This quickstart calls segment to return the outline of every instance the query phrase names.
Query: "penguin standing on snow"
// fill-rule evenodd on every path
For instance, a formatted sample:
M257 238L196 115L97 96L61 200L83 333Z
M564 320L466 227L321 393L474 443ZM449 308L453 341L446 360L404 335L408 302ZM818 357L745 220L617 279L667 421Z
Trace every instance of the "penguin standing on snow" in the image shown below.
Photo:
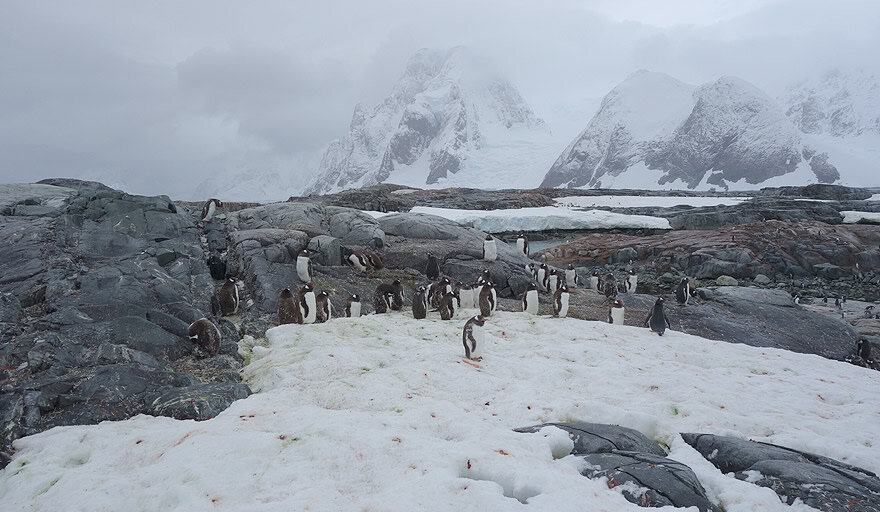
M303 249L297 257L296 264L297 275L301 282L312 284L312 263L309 257L310 252L306 249Z
M426 318L428 302L427 297L427 292L425 286L420 286L413 295L412 306L412 311L414 319L422 319Z
M361 316L361 302L360 298L358 294L354 294L346 299L345 307L345 311L346 317L357 318Z
M207 357L216 355L219 350L222 335L217 327L212 322L205 318L201 318L188 326L188 336L196 345L198 352Z
M871 344L867 339L863 338L858 341L857 348L857 355L866 362L872 362L871 357Z
M650 327L652 332L656 332L659 336L663 336L667 327L671 328L670 322L666 316L663 307L665 301L661 296L656 302L644 323L644 327Z
M289 324L303 324L303 319L302 310L299 301L293 295L289 288L285 288L280 294L278 304L278 317L280 325Z
M567 287L571 289L577 288L580 283L580 278L577 273L573 265L574 264L569 264L565 272L565 282Z
M438 308L440 300L444 293L451 292L453 287L452 282L449 278L443 277L440 281L430 284L428 288L428 301L432 308Z
M483 260L488 261L495 261L497 258L497 249L495 240L493 239L491 235L487 235L483 243Z
M442 320L450 320L454 317L457 305L458 298L454 292L446 292L440 300L439 309L440 315Z
M537 288L534 283L529 283L527 290L523 293L522 303L523 311L534 315L538 315L539 301Z
M486 318L481 315L470 318L463 327L462 336L463 345L465 350L465 358L479 361L483 358L479 355L481 354L484 342L484 334L483 330Z
M634 269L630 269L627 274L625 278L625 290L627 294L632 294L636 293L638 277Z
M548 275L548 267L545 263L541 263L537 270L537 285L540 291L547 291L545 287L546 276Z
M460 286L458 290L460 302L460 307L463 309L471 309L475 307L475 285L472 283Z
M569 307L569 292L568 288L565 284L561 284L554 294L553 305L554 317L566 318Z
M589 279L589 288L601 293L601 281L599 277L598 271L593 271Z
M690 295L690 283L688 278L682 278L682 279L676 288L675 293L676 299L679 305L687 305Z
M324 323L331 319L332 315L332 305L329 299L330 295L327 291L322 291L316 295L316 323Z
M215 198L211 198L203 205L202 212L202 222L209 222L213 217L217 209L223 208L223 202Z
M622 325L624 324L625 308L624 303L620 300L615 300L612 304L609 310L608 317L608 324Z
M516 243L518 250L524 254L527 258L530 254L529 249L529 243L527 237L522 233L520 233L517 238Z
M604 295L609 299L614 300L616 299L618 291L617 281L612 273L608 273L604 279L603 288Z
M314 288L309 284L304 284L300 291L300 305L303 311L302 316L304 324L311 324L315 323L317 316L316 296L314 292Z
M497 305L496 296L493 283L490 282L483 285L480 289L478 299L481 316L488 318L496 309Z
M427 256L426 275L429 280L434 281L438 280L440 273L440 269L438 261L436 257L432 253L428 253Z
M375 294L376 298L381 296L381 302L383 303L387 302L387 307L393 310L398 311L402 309L404 299L403 296L403 288L401 282L398 280L394 280L391 284L383 283L377 286ZM386 296L390 296L391 300L386 302ZM378 312L379 307L377 307L377 313ZM384 313L386 311L380 311Z

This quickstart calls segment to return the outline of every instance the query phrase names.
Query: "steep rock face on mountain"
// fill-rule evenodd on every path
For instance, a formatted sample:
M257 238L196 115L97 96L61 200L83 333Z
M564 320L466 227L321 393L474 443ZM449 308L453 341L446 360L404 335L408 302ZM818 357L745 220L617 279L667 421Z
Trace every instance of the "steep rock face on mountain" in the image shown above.
M874 76L864 72L847 72L835 70L818 77L801 82L789 88L781 99L787 115L802 132L810 134L825 134L835 137L851 137L863 135L880 135L880 81Z
M609 93L587 128L561 154L546 175L541 186L554 187L623 188L627 187L654 188L669 186L694 189L739 187L753 188L774 178L784 177L784 184L802 184L806 181L830 183L840 179L838 171L828 160L828 156L805 146L798 129L771 98L749 83L734 77L722 77L716 81L699 87L688 85L662 73L640 71L633 74Z
M429 185L462 181L494 189L500 186L495 175L484 176L481 171L489 167L506 173L505 186L510 186L510 179L535 181L535 172L551 158L542 142L549 133L543 121L536 117L515 88L489 64L459 46L447 52L423 49L412 57L390 96L372 108L356 105L348 134L332 142L323 157L317 174L305 190L306 195L333 192L385 182L413 185Z

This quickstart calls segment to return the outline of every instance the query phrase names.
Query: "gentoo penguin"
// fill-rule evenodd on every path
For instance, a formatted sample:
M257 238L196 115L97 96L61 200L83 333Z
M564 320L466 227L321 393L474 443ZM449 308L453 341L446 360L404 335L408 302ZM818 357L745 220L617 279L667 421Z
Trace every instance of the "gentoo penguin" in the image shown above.
M611 300L615 300L618 292L618 288L616 279L612 273L608 273L605 277L603 285L603 291L605 296Z
M479 307L482 316L488 318L497 306L496 297L493 283L489 282L481 286L478 297Z
M593 271L589 279L589 288L598 291L596 292L601 292L600 282L598 271Z
M555 269L550 269L547 273L545 277L544 286L547 292L549 292L551 295L555 293L560 283L559 272Z
M202 318L189 325L188 330L188 337L195 343L198 350L202 354L207 357L216 355L219 350L220 343L223 338L217 326L206 318Z
M329 299L330 295L327 291L322 291L316 295L316 323L323 323L331 319L332 315L332 305Z
M466 322L463 328L462 335L463 344L465 351L465 358L479 361L483 358L479 355L482 351L484 340L484 335L483 330L486 318L482 314L471 318Z
M523 311L534 315L538 315L539 305L539 301L537 288L534 283L529 283L527 290L523 293L522 303Z
M484 268L485 269L482 269L479 276L477 280L477 284L484 284L490 282L491 282L491 274L489 270Z
M580 283L580 279L573 265L574 264L569 264L565 272L565 282L567 287L571 289L577 288Z
M620 300L615 300L612 304L609 310L608 317L608 323L618 325L624 325L625 308L624 303Z
M426 287L420 286L413 295L412 304L412 311L414 319L422 319L426 318L427 308L428 304Z
M835 300L835 305L839 310L841 307L841 301L839 297L836 297Z
M299 301L293 295L289 288L285 288L280 294L278 304L278 313L279 325L290 324L303 324L303 319L302 310Z
M553 299L553 305L554 317L566 318L569 307L569 292L568 288L564 283L555 291Z
M211 277L216 280L221 280L225 279L226 275L226 264L221 258L216 255L212 254L207 260L207 264Z
M316 296L314 292L314 288L309 284L304 284L300 290L300 303L303 313L303 324L311 324L315 323L317 316Z
M376 293L377 297L380 293L383 295L391 295L391 301L389 305L391 309L397 311L401 310L404 302L403 293L403 288L401 282L398 280L394 280L391 284L383 283L377 286Z
M361 303L360 298L358 294L354 294L346 299L345 311L346 317L356 318L361 316Z
M392 302L393 292L383 291L378 286L374 294L374 309L376 314L386 313L391 306ZM383 285L387 287L391 285Z
M471 284L466 284L459 287L458 291L460 302L460 307L463 309L471 309L475 307L475 287L474 283L469 283Z
M530 255L529 248L529 243L527 237L522 233L520 233L517 238L516 243L518 250L528 257Z
M867 339L863 338L858 341L857 348L857 355L861 358L866 362L871 361L871 344Z
M380 256L371 250L367 249L363 249L362 252L368 263L371 268L375 270L381 270L385 267L383 261Z
M537 270L537 279L536 279L539 290L543 291L547 291L545 282L549 271L548 267L545 263L541 263Z
M235 314L238 309L240 300L237 279L230 277L224 283L217 292L217 300L219 307L219 313L223 316L227 316Z
M537 277L538 273L537 266L532 262L531 262L525 266L525 270L530 274L533 280L537 282Z
M625 278L625 290L627 294L632 294L636 293L638 277L634 269L630 269L627 274Z
M866 306L864 311L865 317L866 318L871 318L873 314L873 311L875 307L874 305L870 305Z
M296 265L297 275L301 282L312 284L312 264L309 256L310 252L306 249L304 249L297 255Z
M452 282L449 278L443 277L440 281L430 284L428 288L428 301L431 307L435 308L439 307L440 300L445 293L452 292L453 287Z
M493 239L491 235L487 235L483 243L483 260L488 261L495 261L497 258L497 249L495 240Z
M223 203L219 200L214 198L210 198L204 205L202 209L202 221L206 222L210 221L213 217L215 213L217 208L223 208Z
M655 303L652 310L649 314L644 323L644 327L650 327L651 331L656 333L662 337L667 327L671 328L669 321L664 312L663 305L665 301L661 296Z
M346 259L347 263L358 271L361 272L366 272L369 266L369 262L364 254L360 252L352 252Z
M457 305L457 298L454 292L445 292L442 297L439 304L439 311L442 320L449 320L454 317Z
M434 281L438 280L440 273L440 269L438 261L436 257L432 253L428 253L427 258L426 275L429 280Z
M682 278L680 282L676 288L675 293L676 299L679 305L687 305L690 295L690 283L688 278Z
M796 293L792 293L792 300L794 304L798 305L800 302L801 297L800 295Z

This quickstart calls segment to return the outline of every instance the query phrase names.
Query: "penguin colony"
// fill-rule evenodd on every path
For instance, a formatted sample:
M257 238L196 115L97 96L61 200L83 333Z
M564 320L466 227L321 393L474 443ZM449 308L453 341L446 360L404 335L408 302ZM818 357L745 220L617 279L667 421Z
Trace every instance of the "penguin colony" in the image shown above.
M462 342L466 358L480 362L484 346L484 326L498 308L496 284L489 269L483 269L475 281L460 284L441 274L441 262L433 253L428 253L425 268L426 285L417 287L412 296L412 314L415 319L426 319L429 312L437 312L442 320L453 320L460 310L478 309L479 313L466 321L462 329ZM303 249L296 257L296 272L300 285L298 289L284 288L278 298L278 324L306 324L327 322L333 318L332 294L326 290L317 292L314 287L315 276L309 250ZM524 267L532 279L521 298L523 313L539 315L540 293L549 294L553 317L565 318L569 313L570 291L582 285L580 277L571 263L565 270L552 268L545 263L531 262ZM206 261L213 278L224 281L211 301L214 315L229 316L237 314L240 308L242 283L234 277L226 277L226 263L215 254ZM619 292L633 294L637 286L637 274L630 269L620 285L612 273L602 276L594 271L585 285L608 297L611 302L608 313L608 323L623 324L625 305L617 296ZM189 325L189 335L200 353L210 357L218 352L222 335L217 326L205 317ZM386 314L391 311L401 311L404 306L404 288L399 280L377 285L373 297L374 314ZM359 273L368 273L383 270L384 264L379 255L369 250L350 251L343 249L343 262ZM659 298L644 324L662 336L670 324L663 310L664 299ZM363 313L361 297L355 293L345 297L343 315L348 318L359 318ZM482 244L482 260L493 263L498 257L497 241L488 234ZM212 199L205 203L202 213L202 222L209 222L223 204L218 200ZM518 234L515 247L526 257L530 255L528 238L523 234ZM676 290L676 297L683 296L686 305L690 282L684 279Z

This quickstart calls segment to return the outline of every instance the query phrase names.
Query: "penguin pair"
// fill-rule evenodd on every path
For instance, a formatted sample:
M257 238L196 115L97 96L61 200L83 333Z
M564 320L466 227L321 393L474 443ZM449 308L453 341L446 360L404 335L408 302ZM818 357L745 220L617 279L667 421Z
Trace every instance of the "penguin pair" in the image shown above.
M675 296L677 301L679 305L684 306L688 305L689 297L690 299L691 291L690 282L688 278L682 278L680 282L677 286L675 292Z
M556 317L566 317L569 307L569 291L566 285L562 284L555 291L553 297L553 315ZM539 310L539 297L537 287L534 283L530 283L526 291L523 295L522 302L523 311L533 315L537 315Z
M400 280L394 280L391 284L383 283L377 286L374 296L374 305L376 313L386 313L389 309L399 311L402 309L404 300L403 297L403 288Z
M315 294L313 286L308 283L301 287L296 298L289 288L285 288L279 296L278 309L279 324L305 324L322 323L328 321L332 315L332 307L329 300L330 294L325 291Z
M427 300L429 305L433 308L439 308L442 297L447 293L453 293L453 282L448 277L444 277L436 282L430 284L427 289Z
M372 251L367 249L363 249L358 251L353 251L344 258L344 262L359 272L366 272L370 270L382 270L384 267L384 263L379 255Z
M548 269L545 275L544 280L544 284L543 288L551 294L555 294L558 289L562 283L559 272L555 269Z

